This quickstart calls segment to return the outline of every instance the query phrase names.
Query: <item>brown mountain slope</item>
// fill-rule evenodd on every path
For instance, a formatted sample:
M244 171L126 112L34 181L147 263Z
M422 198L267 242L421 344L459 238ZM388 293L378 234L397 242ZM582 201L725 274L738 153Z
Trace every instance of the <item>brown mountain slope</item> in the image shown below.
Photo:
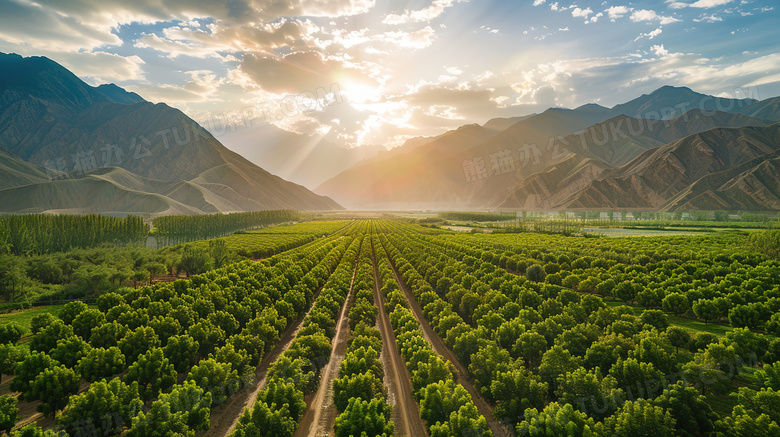
M577 154L571 154L559 162L548 167L541 172L530 175L519 184L511 189L508 196L500 200L496 206L500 208L518 208L530 210L549 209L554 209L567 197L584 188L610 166L599 160L585 157Z
M601 160L613 166L619 166L628 162L646 150L666 144L696 133L719 127L765 126L767 122L747 116L716 111L703 111L695 109L669 120L641 119L621 115L591 126L576 134L568 136L561 141L570 151Z
M13 154L29 162L72 174L67 184L56 184L64 187L104 167L121 167L143 178L171 182L196 181L196 185L217 184L225 187L209 189L209 196L229 196L208 203L220 211L252 210L285 208L303 210L329 210L342 208L331 199L314 194L306 188L273 175L226 148L209 133L180 111L166 105L140 101L138 96L115 87L91 87L57 64L45 58L23 58L19 56L0 54L0 66L10 68L0 75L0 142ZM86 193L83 189L71 193ZM100 211L99 204L93 210Z
M775 211L780 210L780 150L768 155L762 156L731 169L705 176L681 192L666 204L662 209L667 210L715 209L757 211Z
M342 203L358 207L385 205L403 202L417 206L484 206L509 188L522 181L525 176L545 168L545 164L555 162L563 156L556 156L559 151L547 148L549 139L568 134L602 120L604 111L588 106L581 110L551 109L541 114L521 120L497 135L479 125L467 125L439 137L434 140L411 151L382 160L375 159L346 171L319 186L314 192L332 197ZM514 161L525 144L538 144L539 160L528 165L514 165L515 171L497 175L493 169L491 155L508 151ZM482 178L470 178L463 166L480 159L486 168Z
M750 105L741 109L739 113L752 117L767 120L773 122L780 121L780 97L777 97L768 99L753 103Z
M628 207L643 208L660 208L670 199L700 179L711 174L729 170L772 153L780 148L780 123L766 127L717 128L690 136L667 145L648 150L627 164L606 171L585 188L569 197L562 205L569 208Z

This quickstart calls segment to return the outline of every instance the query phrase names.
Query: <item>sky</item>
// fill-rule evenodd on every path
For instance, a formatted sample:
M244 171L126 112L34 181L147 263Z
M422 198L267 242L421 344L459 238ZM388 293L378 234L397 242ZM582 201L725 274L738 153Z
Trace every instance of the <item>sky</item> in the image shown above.
M780 17L776 0L645 0L641 1L499 0L228 0L0 0L0 52L52 58L92 85L112 82L153 102L164 102L181 110L211 130L268 122L289 131L322 136L344 146L381 145L393 147L412 137L436 135L465 124L485 122L491 118L527 115L551 107L574 107L593 102L610 107L667 85L686 86L696 91L719 96L766 98L780 96Z

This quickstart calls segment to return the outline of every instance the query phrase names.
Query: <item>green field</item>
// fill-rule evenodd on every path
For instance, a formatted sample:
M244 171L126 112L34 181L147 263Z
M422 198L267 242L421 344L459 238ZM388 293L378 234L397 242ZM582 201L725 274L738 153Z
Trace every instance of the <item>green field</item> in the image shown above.
M476 435L528 434L530 429L570 417L573 435L629 436L618 423L638 423L654 416L653 428L669 434L737 435L739 429L763 426L774 430L780 393L775 391L773 371L760 369L765 363L780 367L780 263L775 257L776 231L671 233L632 229L612 239L558 234L551 225L546 232L492 233L457 233L408 219L367 219L346 221L317 221L278 226L151 252L129 251L117 260L100 251L80 251L56 260L64 265L75 259L91 267L104 259L116 266L156 257L208 257L216 254L214 241L222 241L230 256L224 267L135 288L105 275L106 283L96 283L96 305L72 303L0 315L0 327L18 323L26 337L17 345L2 346L5 366L18 374L12 389L40 399L52 420L67 429L95 412L119 408L106 390L125 394L124 405L150 405L151 411L177 411L182 395L192 400L199 421L153 414L137 421L126 408L122 432L144 436L157 429L189 435L208 429L222 436L240 416L231 437L242 437L286 424L276 435L336 434L370 425L386 434ZM28 336L32 317L48 312L58 317L34 336ZM237 389L259 372L265 375L255 400ZM705 413L689 423L677 399ZM33 266L54 261L40 256L26 261L26 271L41 273ZM90 403L75 394L84 382ZM24 411L34 411L27 399L19 402ZM77 279L93 268L81 267ZM97 381L112 380L112 388ZM136 382L141 391L127 389ZM547 434L560 435L554 426Z

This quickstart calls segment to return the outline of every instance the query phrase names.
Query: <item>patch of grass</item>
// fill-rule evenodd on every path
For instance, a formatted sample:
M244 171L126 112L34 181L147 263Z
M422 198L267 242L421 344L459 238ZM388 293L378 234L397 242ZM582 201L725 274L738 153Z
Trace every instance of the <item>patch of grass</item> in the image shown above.
M15 323L19 325L23 330L23 337L31 334L30 326L32 318L43 313L50 313L56 317L58 317L60 312L65 305L52 305L50 306L45 306L32 308L28 310L24 310L0 315L0 324Z
M720 336L725 336L727 332L734 330L733 326L714 323L711 322L706 324L700 321L677 316L669 316L670 324L681 327L694 333L705 332Z
M677 316L667 315L671 326L672 325L681 327L694 334L701 332L710 333L721 337L726 335L726 333L734 330L733 326L711 322L706 324L698 320ZM608 306L621 306L626 304L623 301L609 300L604 299L604 303ZM639 316L646 308L639 305L627 305L634 310L635 315Z

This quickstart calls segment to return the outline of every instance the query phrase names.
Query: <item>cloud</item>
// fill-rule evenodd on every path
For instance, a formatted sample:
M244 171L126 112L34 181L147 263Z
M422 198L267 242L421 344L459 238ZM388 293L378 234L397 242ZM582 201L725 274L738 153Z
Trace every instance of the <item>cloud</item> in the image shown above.
M428 7L423 9L414 11L406 10L400 14L389 14L381 21L385 24L403 24L417 22L429 22L442 14L445 10L453 5L456 0L434 0L432 4Z
M593 12L590 8L582 9L578 7L575 7L571 12L573 17L581 17L587 19L589 15L593 13Z
M658 15L654 10L641 9L643 10L634 10L630 17L631 21L635 22L648 21L659 21L663 25L681 21L679 19L672 17Z
M399 47L421 49L430 46L435 39L435 32L429 25L424 28L413 32L406 32L396 31L386 32L377 36L376 39L386 42L388 42Z
M630 12L629 8L625 6L613 6L605 10L609 17L613 21L618 18L622 18L622 17Z
M734 0L698 0L693 3L688 3L680 2L675 0L671 0L666 2L669 3L669 8L675 9L679 9L688 7L697 8L710 8L724 5L732 2Z
M312 35L320 29L309 20L284 19L269 23L255 23L248 25L227 26L218 23L208 26L204 29L179 26L171 26L162 30L162 37L155 34L144 35L137 40L135 46L141 48L150 48L167 53L169 57L174 58L183 55L205 58L209 57L222 58L221 52L269 51L286 46L296 47L314 39Z
M713 14L711 15L705 15L699 18L693 19L694 22L709 22L707 23L722 22L723 20L724 19Z
M634 41L647 37L651 40L662 33L662 28L659 27L652 31L647 33L643 33L638 36Z
M297 94L308 91L312 92L318 88L327 87L334 83L339 83L341 88L345 88L350 84L362 84L375 87L379 84L357 65L348 66L338 60L325 57L319 53L312 51L296 52L280 57L252 54L245 55L240 65L241 72L251 79L265 91L278 94L285 94L290 93Z
M12 0L0 1L0 39L12 44L26 46L42 50L73 52L82 49L91 49L109 45L119 45L122 41L107 28L85 24L75 16L63 16L50 9L31 2Z
M545 3L547 1L545 0L534 0L533 5L534 6L538 6Z
M665 49L663 44L659 45L655 45L651 46L651 51L653 51L658 57L662 57L667 56L669 52Z

